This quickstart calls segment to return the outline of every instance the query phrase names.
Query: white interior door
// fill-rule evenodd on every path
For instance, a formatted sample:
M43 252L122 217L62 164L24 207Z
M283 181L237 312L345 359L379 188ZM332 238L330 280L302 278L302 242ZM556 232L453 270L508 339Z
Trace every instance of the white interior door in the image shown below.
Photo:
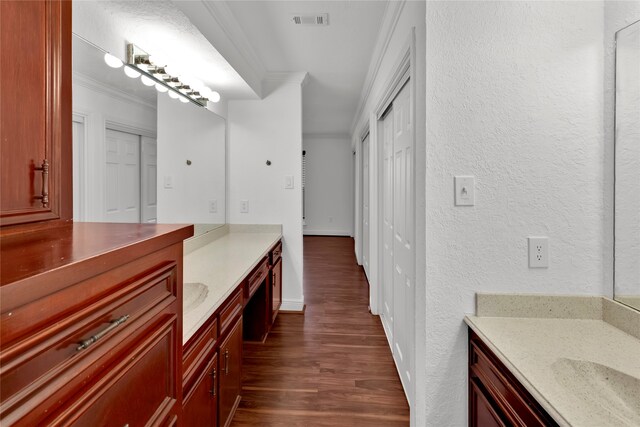
M85 193L84 155L85 151L85 124L84 117L74 114L72 125L72 133L73 173L73 221L85 221L85 216L84 207L85 201L84 197Z
M140 210L140 136L110 129L106 129L105 147L106 151L106 180L105 221L110 222L124 222L131 223L140 222L141 217Z
M392 107L383 118L382 131L382 197L380 198L382 205L382 250L381 275L382 279L381 283L382 287L382 322L387 334L390 343L393 343L394 327L394 303L393 280L393 231L394 227L393 218L393 172L394 162L393 160L394 112Z
M411 359L413 352L414 273L413 186L413 128L409 85L405 84L404 88L399 92L393 102L393 247L392 251L393 265L393 278L394 326L393 330L394 354L401 378L406 391L411 390L412 372Z
M370 184L369 151L369 137L368 134L362 142L362 216L363 214L362 221L363 232L362 243L362 261L363 267L368 278L370 277L369 269L370 249L370 237L369 214L370 196L369 192L370 188Z
M157 223L157 140L149 137L143 136L141 138L141 213L141 222L148 223Z

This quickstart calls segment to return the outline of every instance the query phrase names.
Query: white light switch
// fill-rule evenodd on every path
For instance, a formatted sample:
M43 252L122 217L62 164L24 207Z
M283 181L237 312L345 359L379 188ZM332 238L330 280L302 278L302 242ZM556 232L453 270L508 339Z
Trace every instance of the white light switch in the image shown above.
M209 202L209 213L217 213L217 200L212 200L210 201Z
M456 176L454 180L455 182L455 206L474 206L475 202L475 180L473 176Z
M164 176L164 188L167 189L172 189L173 187L173 181L172 176Z
M240 212L243 213L248 213L249 211L249 201L247 200L241 200L240 207Z
M288 175L286 176L285 177L285 189L293 189L294 187L294 178L292 175Z

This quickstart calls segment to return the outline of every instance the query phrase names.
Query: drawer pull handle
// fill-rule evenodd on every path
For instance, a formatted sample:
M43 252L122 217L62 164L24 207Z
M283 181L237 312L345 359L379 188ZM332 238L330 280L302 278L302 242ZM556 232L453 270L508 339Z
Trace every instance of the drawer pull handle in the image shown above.
M108 327L85 340L81 341L80 345L75 350L80 351L88 348L107 334L117 327L126 321L131 316L127 315L123 316L110 322L110 324Z
M225 355L224 353L225 359L225 375L228 375L229 373L229 350L227 349L225 349Z
M40 167L35 167L34 170L42 172L42 184L41 195L33 197L36 199L40 199L42 204L42 208L49 208L49 186L48 182L49 174L49 164L47 159L44 159Z
M212 387L210 391L210 394L212 398L216 396L216 369L214 368L211 372L210 374L212 378Z

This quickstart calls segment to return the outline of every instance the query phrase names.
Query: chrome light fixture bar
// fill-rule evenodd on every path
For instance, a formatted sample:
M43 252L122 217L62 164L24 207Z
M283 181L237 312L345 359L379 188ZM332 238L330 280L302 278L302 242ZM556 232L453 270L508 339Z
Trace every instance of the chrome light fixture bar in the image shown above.
M177 98L186 99L202 107L206 107L209 97L181 81L178 76L171 75L167 70L168 66L165 64L157 64L152 61L152 57L148 53L131 43L127 45L127 64L134 67L138 70L145 76L156 82L156 89L160 92L171 91L176 94L171 98ZM206 88L210 94L212 102L217 102L220 98L218 93Z

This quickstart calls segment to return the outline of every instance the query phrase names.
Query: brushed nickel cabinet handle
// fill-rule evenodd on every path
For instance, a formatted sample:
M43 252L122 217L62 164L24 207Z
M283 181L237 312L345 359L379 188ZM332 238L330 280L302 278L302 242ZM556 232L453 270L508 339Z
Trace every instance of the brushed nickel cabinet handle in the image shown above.
M216 370L214 367L210 374L212 377L212 387L210 391L210 394L212 398L215 397L216 393Z
M41 167L34 168L35 171L42 171L42 184L41 195L33 197L36 199L41 199L42 207L47 208L49 205L49 183L48 185L49 177L49 164L47 159L44 159Z
M116 328L123 323L127 321L130 316L128 315L124 315L117 319L110 322L110 325L106 328L85 340L81 341L79 346L75 350L80 351L88 348L107 334Z
M229 373L229 350L227 349L225 349L225 375L228 375Z

